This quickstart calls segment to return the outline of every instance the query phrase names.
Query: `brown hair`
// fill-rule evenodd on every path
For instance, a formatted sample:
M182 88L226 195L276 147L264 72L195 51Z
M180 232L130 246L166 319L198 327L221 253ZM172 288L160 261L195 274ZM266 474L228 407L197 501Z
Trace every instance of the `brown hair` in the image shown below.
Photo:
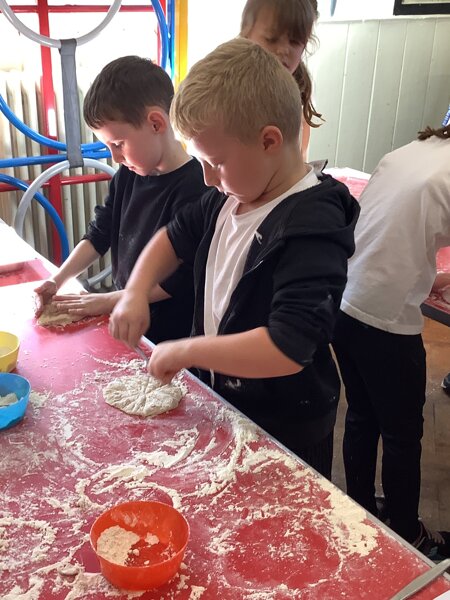
M422 131L418 131L418 139L422 141L427 139L433 136L443 139L450 139L450 123L449 125L436 129L434 129L428 126Z
M244 7L241 19L241 29L240 35L246 38L253 26L261 9L266 6L273 10L274 19L277 34L286 33L293 39L298 40L306 46L308 42L315 39L313 35L313 26L319 15L317 0L248 0ZM312 127L319 127L321 123L314 123L313 118L322 118L322 114L317 112L312 102L312 79L306 66L302 60L293 75L300 89L304 119Z
M174 93L173 84L168 74L159 66L150 60L136 56L125 56L108 63L97 76L88 91L84 101L83 112L86 123L91 129L97 129L103 126L107 121L122 121L138 127L142 124L146 117L148 106L158 106L168 114Z
M279 128L286 142L298 141L301 123L301 102L299 89L291 75L277 58L257 44L243 38L237 38L219 46L192 67L178 89L171 107L170 114L172 123L185 139L191 139L209 127L214 126L222 126L225 132L245 142L253 141L265 126L272 125Z

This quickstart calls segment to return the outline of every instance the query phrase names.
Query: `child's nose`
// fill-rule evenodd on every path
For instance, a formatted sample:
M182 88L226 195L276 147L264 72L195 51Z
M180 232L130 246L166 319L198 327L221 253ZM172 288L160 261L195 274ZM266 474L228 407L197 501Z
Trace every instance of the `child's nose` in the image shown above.
M118 163L122 162L123 158L123 156L120 150L114 147L112 147L110 148L112 156L114 162Z
M283 39L278 41L276 51L277 56L280 58L286 57L289 53L290 49L289 41L287 40L283 40Z
M204 177L204 181L207 186L216 186L219 182L216 172L211 166L205 164L204 166L203 164Z

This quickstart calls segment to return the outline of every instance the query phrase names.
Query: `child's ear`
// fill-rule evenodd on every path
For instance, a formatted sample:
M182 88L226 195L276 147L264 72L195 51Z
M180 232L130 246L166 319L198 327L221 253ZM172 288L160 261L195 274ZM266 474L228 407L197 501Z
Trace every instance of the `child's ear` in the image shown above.
M168 126L168 119L161 111L157 110L150 110L147 114L147 122L155 133L162 133L166 131Z
M275 126L270 125L264 127L261 132L260 137L262 143L265 151L272 151L280 149L283 143L283 136L279 128Z

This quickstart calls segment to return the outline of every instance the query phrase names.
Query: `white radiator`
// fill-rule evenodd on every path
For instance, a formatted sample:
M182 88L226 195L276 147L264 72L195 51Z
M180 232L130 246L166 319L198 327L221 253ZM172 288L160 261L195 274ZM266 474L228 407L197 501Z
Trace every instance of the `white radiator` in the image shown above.
M107 193L108 181L61 186L63 213L62 219L66 229L70 250L77 244L85 232L89 221L93 218L95 205L102 203ZM13 112L32 129L42 133L42 108L37 79L25 76L22 72L0 72L0 92ZM52 238L51 234L52 222L37 201L33 200L31 207L25 219L24 238L40 253L51 260L53 259ZM45 148L28 138L18 130L0 112L0 159L41 155L45 154ZM18 204L23 194L22 190L15 192L0 192L0 217L12 226ZM0 173L20 178L25 181L32 181L50 165L38 165L5 169L1 169ZM65 142L62 94L60 83L55 81L58 139ZM95 263L83 277L91 277L110 264L109 252L105 257ZM91 131L83 123L82 143L96 141ZM92 169L70 169L70 176L99 172ZM111 279L107 278L102 285L108 287L112 285ZM82 104L85 89L80 91L80 107ZM69 176L69 171L61 173L62 177ZM47 197L46 189L39 190Z

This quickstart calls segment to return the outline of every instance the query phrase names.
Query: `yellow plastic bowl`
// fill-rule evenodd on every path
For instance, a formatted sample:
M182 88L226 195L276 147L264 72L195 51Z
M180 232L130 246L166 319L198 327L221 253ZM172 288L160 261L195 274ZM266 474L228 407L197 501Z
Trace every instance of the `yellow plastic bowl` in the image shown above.
M12 333L0 331L0 372L10 372L16 368L20 343L18 337Z

